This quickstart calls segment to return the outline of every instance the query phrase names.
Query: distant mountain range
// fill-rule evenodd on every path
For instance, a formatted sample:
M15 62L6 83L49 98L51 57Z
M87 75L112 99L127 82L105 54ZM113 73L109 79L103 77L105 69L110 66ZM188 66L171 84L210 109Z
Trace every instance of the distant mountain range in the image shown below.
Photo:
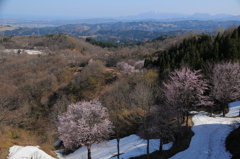
M36 27L32 28L24 27L13 27L9 25L0 25L0 35L37 35L56 34L63 33L71 35L82 38L89 37L99 40L109 42L116 44L123 43L145 41L150 40L163 35L169 35L167 36L175 35L179 35L184 34L188 32L199 33L199 34L204 33L214 34L215 29L220 26L226 29L230 26L240 26L240 21L216 21L210 20L206 21L194 20L189 20L168 22L154 21L148 20L150 21L133 21L127 22L97 23L93 24L89 23L74 24L70 24L58 26L46 27Z
M163 35L168 35L168 36L184 34L188 32L201 33L205 33L214 34L215 29L220 26L226 29L230 26L240 26L240 16L235 16L226 14L222 14L212 15L205 13L196 13L192 15L170 13L148 12L146 13L142 13L138 15L121 17L109 18L83 19L39 19L35 18L31 19L11 18L0 18L0 35L37 35L56 34L63 33L71 35L82 38L89 37L99 40L110 42L115 44L132 42L136 42L150 40Z
M236 20L240 20L240 15L236 16L228 14L222 14L212 15L205 13L196 13L192 15L185 14L171 13L164 13L152 11L151 12L143 13L136 15L132 16L118 17L112 19L132 20L151 20L168 21L174 21L193 20L214 20L221 21Z
M129 16L113 17L107 17L83 18L79 17L71 18L60 18L62 17L56 18L43 18L37 17L33 18L25 17L26 18L16 15L0 15L0 24L7 25L12 25L24 27L36 27L38 24L38 27L51 26L57 26L69 24L79 24L86 23L90 24L109 23L114 22L112 23L121 22L129 22L150 21L166 22L185 21L193 20L206 21L211 21L209 20L218 21L240 21L240 15L236 16L228 14L222 14L212 15L205 13L197 13L190 15L186 14L170 13L164 13L152 11L151 12L143 13L136 15Z

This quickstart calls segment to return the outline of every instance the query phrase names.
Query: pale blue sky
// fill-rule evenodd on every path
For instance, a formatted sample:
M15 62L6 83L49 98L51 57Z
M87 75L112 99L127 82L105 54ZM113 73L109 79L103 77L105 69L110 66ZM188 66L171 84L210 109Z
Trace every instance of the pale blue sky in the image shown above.
M240 15L240 0L0 0L0 15L7 14L28 15L53 16L59 16L86 17L104 17L113 17L120 16L135 15L151 11L156 11L166 13L174 13L193 14L197 12L204 13L208 13L212 15L224 13L225 14Z

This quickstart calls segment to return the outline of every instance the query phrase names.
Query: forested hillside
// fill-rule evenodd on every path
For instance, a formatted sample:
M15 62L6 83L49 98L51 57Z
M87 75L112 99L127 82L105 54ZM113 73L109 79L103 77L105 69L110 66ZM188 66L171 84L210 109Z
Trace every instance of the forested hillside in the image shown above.
M52 144L58 139L57 122L57 117L66 111L68 105L83 100L91 100L95 98L99 98L105 91L110 89L116 80L122 81L125 86L132 86L138 81L138 77L135 82L129 79L135 79L135 75L125 79L124 74L130 73L120 66L127 63L131 68L142 69L144 57L150 50L154 50L153 47L145 48L142 46L135 46L124 48L120 48L104 49L98 46L94 46L80 39L64 34L59 34L55 35L31 36L1 36L0 41L0 78L0 89L1 93L0 104L1 110L0 117L1 142L6 143L0 147L0 158L6 158L10 146L14 144L25 145L39 145L49 154L54 155ZM120 136L135 132L137 123L135 120L138 117L130 115L136 113L133 108L129 107L118 115L129 116L128 123L134 123L135 127L123 128L128 131L121 134ZM23 52L24 49L36 50L40 50L43 54L35 55L29 55ZM118 62L123 62L119 65L119 69L116 66ZM127 96L130 92L130 88L127 88ZM15 52L10 49L16 49L20 51ZM115 85L121 84L117 81ZM124 73L120 73L120 68ZM106 97L112 97L106 94ZM139 64L136 62L143 61ZM107 68L106 66L112 66Z
M201 69L207 61L211 63L224 60L229 60L234 61L239 60L240 44L240 26L236 29L230 29L225 31L225 33L219 33L215 36L213 36L206 34L197 35L193 37L188 39L184 39L180 45L173 45L169 50L156 52L160 55L156 61L151 62L151 59L148 60L145 65L151 64L158 67L162 73L165 69L171 69L178 68L184 65L190 66L192 68L197 69Z
M54 27L37 27L33 28L19 27L19 28L8 26L2 26L2 32L0 29L0 35L17 35L15 36L24 35L37 35L56 34L63 33L71 35L78 37L90 37L99 40L113 43L119 45L125 44L129 42L135 42L151 40L159 36L166 35L170 36L173 35L180 35L184 34L188 32L199 33L199 34L203 33L214 34L217 27L221 26L222 31L230 26L234 25L236 26L240 25L240 21L199 21L195 20L191 21L187 20L185 21L166 22L152 21L128 22L105 23L95 24L82 23L80 24L70 24Z
M238 99L240 87L239 83L240 73L239 59L240 55L240 27L231 27L226 30L215 35L190 33L184 35L162 36L150 41L135 45L124 47L103 47L108 44L89 39L86 41L67 34L58 34L15 36L11 35L0 36L0 117L0 124L1 142L6 144L0 145L0 158L7 158L8 148L14 145L39 145L48 153L54 156L54 148L53 144L60 136L63 141L62 147L66 153L72 152L82 145L87 145L89 150L89 140L81 139L81 135L77 135L80 139L71 141L65 140L61 130L60 119L65 124L64 118L69 120L67 111L82 121L87 120L85 128L95 135L99 135L105 126L94 128L100 120L109 120L107 126L111 133L102 138L117 139L119 144L122 137L132 134L137 134L148 141L152 139L161 139L158 157L168 156L167 158L187 148L192 134L189 128L192 124L190 110L205 110L211 113L223 111L224 117L228 102ZM107 113L102 116L96 111L89 112L84 106L86 113L83 119L67 107L71 104L81 106L98 104L98 108ZM174 142L173 149L169 151L162 150L162 145L171 141ZM28 55L21 49L39 50L43 54L33 55ZM70 120L74 135L81 131L74 131L74 122L79 120ZM216 81L221 80L223 86L219 87ZM179 148L181 141L189 142ZM20 50L16 53L10 49ZM89 120L94 123L88 124ZM84 111L80 109L75 109L79 111Z

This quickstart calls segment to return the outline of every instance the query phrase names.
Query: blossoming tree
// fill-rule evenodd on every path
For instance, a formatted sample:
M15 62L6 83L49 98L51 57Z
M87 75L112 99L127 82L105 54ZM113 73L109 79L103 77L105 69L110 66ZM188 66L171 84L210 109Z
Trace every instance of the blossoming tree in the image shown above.
M86 146L88 150L88 159L91 159L91 145L94 143L98 143L108 139L110 134L112 133L112 123L106 117L108 116L107 109L101 105L102 104L96 99L89 102L84 101L69 105L68 108L67 112L66 112L58 118L59 120L58 130L60 134L60 138L63 142L65 147L73 150L79 147L80 146Z

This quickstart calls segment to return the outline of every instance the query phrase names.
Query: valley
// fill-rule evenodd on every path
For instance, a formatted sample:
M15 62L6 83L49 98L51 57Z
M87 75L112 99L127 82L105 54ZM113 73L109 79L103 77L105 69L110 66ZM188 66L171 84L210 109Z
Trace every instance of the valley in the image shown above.
M239 100L240 94L240 63L240 21L236 20L223 21L203 20L159 21L155 20L135 21L106 21L70 24L68 20L59 22L33 20L19 21L5 19L6 23L0 25L0 130L1 142L6 144L0 145L0 158L16 159L21 157L48 158L96 158L191 158L194 151L194 158L231 158L232 154L226 151L224 144L229 133L235 129L239 123L238 113L239 105L232 106L227 104ZM79 109L71 111L72 106ZM53 144L60 140L60 144ZM40 146L41 151L36 146Z

